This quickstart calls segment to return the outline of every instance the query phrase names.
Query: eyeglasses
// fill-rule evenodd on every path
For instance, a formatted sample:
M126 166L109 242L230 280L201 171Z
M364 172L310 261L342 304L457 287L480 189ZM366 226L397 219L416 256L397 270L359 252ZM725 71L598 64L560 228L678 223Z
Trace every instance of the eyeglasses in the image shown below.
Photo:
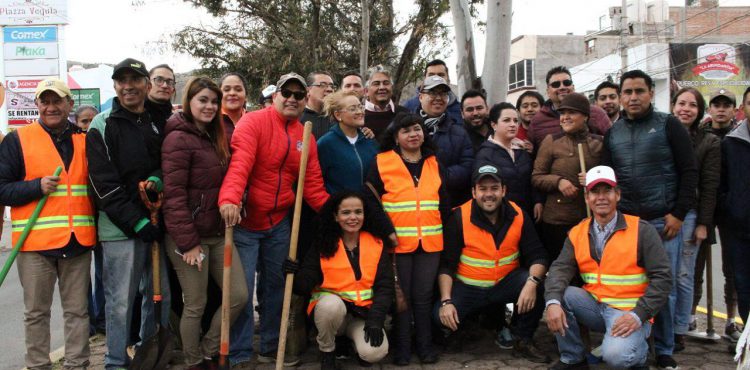
M364 106L360 105L353 105L339 111L342 112L347 112L351 114L360 113L360 112L364 112L365 109Z
M566 79L562 81L555 81L550 83L549 86L553 88L558 88L562 85L561 84L567 87L571 86L573 82L569 79Z
M156 77L152 79L152 82L156 84L158 86L165 84L170 87L174 87L176 85L176 81L172 79L167 79L160 77Z
M422 93L429 95L428 96L432 99L434 99L438 97L445 99L448 97L449 93L446 91L437 91L429 90Z
M293 96L295 100L301 101L302 100L306 97L306 92L304 91L293 91L285 89L282 89L280 92L283 98L287 99Z
M320 88L326 89L330 88L336 91L337 85L333 83L320 82L322 83L313 84L309 86L311 86L322 87Z

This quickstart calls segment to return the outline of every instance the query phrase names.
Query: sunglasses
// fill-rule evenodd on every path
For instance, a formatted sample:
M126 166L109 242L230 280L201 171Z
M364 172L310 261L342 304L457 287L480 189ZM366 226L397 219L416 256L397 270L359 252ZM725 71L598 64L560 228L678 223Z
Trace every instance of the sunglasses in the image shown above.
M561 84L567 87L571 86L573 82L569 79L566 79L562 81L555 81L550 83L549 86L553 88L558 88L562 85Z
M280 91L280 92L283 98L287 99L293 96L295 100L301 101L302 100L306 97L306 91L293 91L285 89L284 89Z

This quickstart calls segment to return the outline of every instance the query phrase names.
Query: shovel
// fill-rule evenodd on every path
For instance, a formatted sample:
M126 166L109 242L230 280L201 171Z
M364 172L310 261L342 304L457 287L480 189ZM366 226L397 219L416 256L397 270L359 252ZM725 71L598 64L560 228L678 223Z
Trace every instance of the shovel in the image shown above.
M41 198L24 228L18 240L14 246L5 264L0 272L0 287L5 279L27 237L36 222L41 211L46 203L48 197L48 193ZM52 176L59 176L62 170L62 167L58 166ZM1 213L0 217L2 217Z
M222 287L221 325L219 358L218 365L219 370L229 370L230 366L228 358L229 353L230 321L230 310L231 300L230 296L231 284L231 271L233 247L233 228L228 226L225 231L224 260L224 265Z
M173 347L172 335L167 328L163 327L160 323L161 319L161 306L160 265L159 245L157 241L153 241L151 248L153 285L154 314L156 323L156 333L149 338L144 339L137 351L128 369L135 370L161 370L166 369L171 358ZM149 211L152 225L158 225L158 212L162 204L163 194L159 192L157 201L153 202L149 199L145 188L146 182L139 182L139 192L141 199Z
M686 335L693 338L712 341L719 341L721 338L715 331L713 327L713 317L714 313L713 306L713 288L712 253L711 246L709 246L706 255L705 266L707 302L707 330L703 332L692 331L694 332L687 331Z
M312 123L308 120L304 125L302 151L300 161L299 176L298 176L292 227L290 238L289 259L296 260L298 238L299 234L299 226L303 196L303 192L306 174L306 170L308 159ZM286 274L285 286L282 307L282 313L280 325L280 331L275 369L279 370L283 369L287 337L287 332L289 324L289 315L294 275L292 274Z

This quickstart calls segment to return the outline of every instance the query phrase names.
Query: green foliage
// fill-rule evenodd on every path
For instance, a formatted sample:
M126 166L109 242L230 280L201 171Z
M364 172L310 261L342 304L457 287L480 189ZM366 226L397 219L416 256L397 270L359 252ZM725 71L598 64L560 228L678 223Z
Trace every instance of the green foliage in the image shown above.
M171 46L175 51L185 53L199 59L205 74L218 76L227 71L237 71L248 79L250 97L267 85L275 82L280 75L292 71L305 75L314 70L330 71L337 80L340 72L358 68L359 56L361 0L185 0L194 6L204 9L216 18L213 24L188 25L173 35ZM370 12L369 65L382 64L394 69L394 78L414 82L421 74L425 60L436 56L448 48L447 27L436 20L448 10L448 0L420 0L415 14L410 15L402 25L396 23L392 0L370 0ZM417 39L417 53L403 51L404 40Z

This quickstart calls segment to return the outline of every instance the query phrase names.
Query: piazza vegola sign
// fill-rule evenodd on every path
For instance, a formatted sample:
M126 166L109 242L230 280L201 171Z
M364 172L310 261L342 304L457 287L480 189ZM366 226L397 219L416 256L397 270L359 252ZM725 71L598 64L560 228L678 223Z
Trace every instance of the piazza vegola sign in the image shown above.
M44 25L67 24L68 20L67 0L6 0L0 2L0 25Z

